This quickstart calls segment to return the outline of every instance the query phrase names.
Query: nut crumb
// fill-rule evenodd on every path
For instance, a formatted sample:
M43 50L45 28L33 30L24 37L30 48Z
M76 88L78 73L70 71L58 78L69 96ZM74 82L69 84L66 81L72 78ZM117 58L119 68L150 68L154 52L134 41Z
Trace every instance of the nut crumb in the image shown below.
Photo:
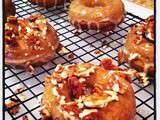
M22 120L28 120L28 118L25 114L22 118Z
M72 53L68 55L69 60L70 59L73 59L74 58L74 54Z
M103 53L103 52L99 50L94 51L94 53L98 55L104 54Z
M63 46L59 52L61 54L69 53L69 50L64 47Z
M10 110L9 111L12 115L16 115L19 111L20 107L18 104L17 106L18 102L14 101L12 101L7 104L5 104L6 108Z

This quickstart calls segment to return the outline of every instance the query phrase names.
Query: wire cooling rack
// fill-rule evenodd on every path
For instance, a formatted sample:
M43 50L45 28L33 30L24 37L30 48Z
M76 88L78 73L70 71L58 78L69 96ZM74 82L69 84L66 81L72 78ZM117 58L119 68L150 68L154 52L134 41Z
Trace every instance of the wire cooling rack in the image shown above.
M16 119L21 120L24 115L28 116L29 120L37 120L41 119L39 111L40 105L38 100L42 95L44 88L44 77L49 74L50 75L53 71L57 63L58 64L64 64L82 62L90 62L95 64L99 64L100 60L106 57L111 57L116 64L117 62L117 57L118 51L123 45L127 32L132 25L143 21L144 20L132 14L128 13L127 14L124 22L120 25L113 31L109 33L100 33L92 31L84 31L78 34L75 34L76 30L70 24L67 19L67 6L65 10L62 6L57 8L53 7L48 9L44 9L38 6L39 5L34 5L29 2L24 1L20 0L15 0L14 2L16 9L16 15L19 17L26 17L35 12L41 13L41 14L45 15L48 19L50 23L57 31L61 42L65 48L69 51L64 54L57 53L54 59L46 64L40 67L36 68L36 72L33 76L29 73L22 70L16 70L5 67L5 73L4 88L5 92L4 101L5 103L13 97L18 98L18 94L22 94L26 96L26 98L23 102L19 103L20 105L20 111L16 115L12 115L9 111L11 109L4 108L5 120L14 120ZM154 120L154 86L150 85L145 87L141 87L138 83L138 79L134 79L132 84L135 92L137 108L136 120ZM23 92L16 94L15 90L20 87L24 87ZM120 66L126 68L128 67L126 63ZM96 54L97 49L102 54ZM72 57L68 57L73 53Z

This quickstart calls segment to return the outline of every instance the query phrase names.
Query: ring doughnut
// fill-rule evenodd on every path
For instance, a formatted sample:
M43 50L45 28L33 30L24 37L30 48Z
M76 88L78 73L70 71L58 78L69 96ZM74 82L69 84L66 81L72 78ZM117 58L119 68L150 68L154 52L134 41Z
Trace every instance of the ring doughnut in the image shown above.
M144 23L138 24L132 27L128 34L125 44L123 49L119 51L119 63L126 62L130 65L130 67L135 69L139 72L143 72L145 74L150 77L154 77L154 16L150 16L149 19L148 17Z
M26 68L27 69L35 67L33 66L38 66L47 62L52 59L53 59L54 55L54 54L58 48L59 44L59 39L54 29L41 14L33 14L26 19L19 19L13 16L8 17L7 22L5 25L5 64L14 68L22 68L22 69Z
M44 93L41 100L41 105L42 103L41 110L42 120L50 119L51 120L134 120L135 113L136 109L134 93L130 83L130 78L126 71L124 71L113 65L110 59L105 59L101 64L101 66L97 66L90 63L83 63L67 65L67 66L58 65L52 75L45 78L45 88Z
M78 30L89 30L91 29L99 31L110 31L112 30L124 20L125 16L125 12L124 5L121 0L83 0L73 0L71 3L69 10L69 20L72 25Z

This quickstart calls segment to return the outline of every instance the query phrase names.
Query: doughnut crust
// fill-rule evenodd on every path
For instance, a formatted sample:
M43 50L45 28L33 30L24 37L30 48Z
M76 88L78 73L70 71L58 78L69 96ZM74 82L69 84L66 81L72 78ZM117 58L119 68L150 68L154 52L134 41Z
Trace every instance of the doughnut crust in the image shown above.
M15 13L15 8L13 2L10 0L5 0L5 15L4 13L5 23L7 21L7 17L13 15L14 17Z
M136 109L134 92L129 81L130 81L130 77L126 73L128 72L121 70L117 69L111 70L112 67L106 61L105 63L110 69L108 70L101 66L96 66L92 64L88 63L75 64L71 65L65 66L58 65L52 75L45 78L45 88L44 93L42 99L42 110L41 112L42 116L42 120L48 120L46 119L55 120L134 120ZM64 69L68 69L69 68L68 74ZM115 85L119 85L116 88ZM104 94L104 92L107 93L109 94Z
M150 77L154 77L154 41L154 16L150 16L145 22L137 25L133 26L129 32L123 49L119 51L119 62L122 63L123 61L127 62L130 66L130 67L135 69L139 72L143 72L144 73L148 76Z
M69 10L69 20L72 25L77 29L80 30L91 30L89 29L104 31L110 31L112 30L124 20L125 16L125 12L124 5L121 0L83 0L73 0L71 3Z
M55 30L54 29L46 20L42 15L36 14L32 14L29 18L25 19L18 19L15 17L9 17L5 27L5 64L10 66L14 68L28 69L31 67L35 67L43 64L47 62L52 59L53 59L55 53L59 45L59 40Z
M33 3L35 3L41 6L48 8L48 7L52 7L60 5L64 5L65 3L71 1L69 0L29 0Z

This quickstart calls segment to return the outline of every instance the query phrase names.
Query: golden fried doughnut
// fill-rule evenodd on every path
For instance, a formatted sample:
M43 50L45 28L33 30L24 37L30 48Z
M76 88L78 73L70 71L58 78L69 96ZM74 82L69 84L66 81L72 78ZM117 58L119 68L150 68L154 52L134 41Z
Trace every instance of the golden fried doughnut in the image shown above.
M121 70L110 62L112 61L107 59L101 63L101 66L97 66L89 63L83 63L67 65L66 66L58 65L52 75L45 78L45 88L43 96L41 102L42 106L41 110L42 120L50 119L53 120L134 120L136 109L134 92L129 81L131 80L129 76L126 71Z
M5 15L4 19L5 17L5 23L6 21L8 16L14 15L13 16L15 15L15 8L13 3L12 0L5 0L5 12L4 17Z
M125 16L125 12L124 5L121 0L73 0L71 3L69 10L69 20L72 25L75 26L76 29L81 30L88 30L90 29L104 31L110 31L112 30L119 24L123 21Z
M119 53L119 63L122 63L123 61L127 62L130 66L130 67L135 69L139 72L142 72L147 75L151 77L155 76L154 75L154 16L150 16L144 23L138 24L132 27L128 34L124 47L124 49L120 50Z
M51 7L60 5L64 5L65 3L71 1L69 0L29 0L33 3L40 4L38 5L48 8L46 7Z
M20 68L31 68L35 66L38 66L49 61L49 60L53 59L55 53L59 45L59 39L54 29L41 14L34 14L29 17L30 18L24 19L16 19L18 18L12 16L8 17L7 22L5 25L5 64L13 67Z

